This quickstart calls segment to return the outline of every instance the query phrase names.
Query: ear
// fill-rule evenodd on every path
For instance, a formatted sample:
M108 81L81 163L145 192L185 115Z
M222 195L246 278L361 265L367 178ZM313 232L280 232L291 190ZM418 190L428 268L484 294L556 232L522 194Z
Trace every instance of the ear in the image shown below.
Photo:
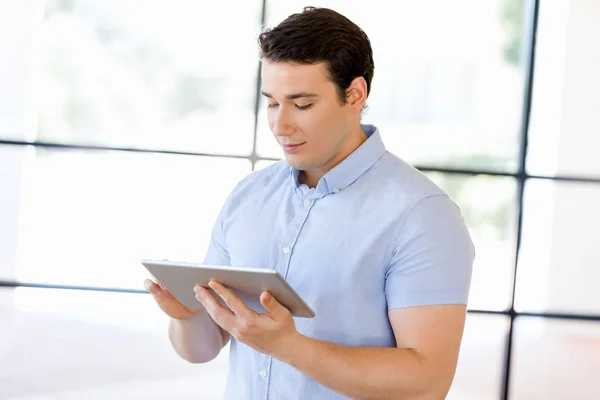
M346 92L347 99L347 103L356 113L360 114L367 99L367 83L363 77L356 77L351 83Z

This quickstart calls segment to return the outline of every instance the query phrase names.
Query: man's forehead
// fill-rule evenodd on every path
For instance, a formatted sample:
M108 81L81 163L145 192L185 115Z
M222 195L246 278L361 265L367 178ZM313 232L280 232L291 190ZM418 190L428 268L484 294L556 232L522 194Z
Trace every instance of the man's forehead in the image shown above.
M263 77L269 77L283 79L287 78L290 79L306 79L322 81L327 79L327 72L324 63L308 64L302 64L290 62L275 62L263 61L262 68L262 73Z
M262 88L263 93L281 96L288 96L300 94L314 94L321 87L331 82L329 81L327 72L322 64L298 64L286 62L280 62L276 63L270 62L265 62L262 68Z

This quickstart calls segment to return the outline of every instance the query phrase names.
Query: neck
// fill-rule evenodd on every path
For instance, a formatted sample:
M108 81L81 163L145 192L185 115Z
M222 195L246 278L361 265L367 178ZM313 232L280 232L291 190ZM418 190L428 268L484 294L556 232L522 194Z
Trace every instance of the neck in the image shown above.
M305 184L311 188L316 187L320 179L328 172L344 160L367 140L367 136L360 124L353 132L350 139L334 157L321 167L309 170L300 171L299 178L299 184Z

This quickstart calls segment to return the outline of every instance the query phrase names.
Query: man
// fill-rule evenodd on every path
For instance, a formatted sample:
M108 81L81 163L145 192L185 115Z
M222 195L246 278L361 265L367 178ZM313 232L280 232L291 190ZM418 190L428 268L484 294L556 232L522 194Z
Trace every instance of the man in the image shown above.
M146 285L163 311L171 317L169 333L174 349L189 362L208 362L230 341L230 370L226 392L226 399L444 399L453 379L464 325L474 252L472 243L458 207L425 176L387 151L375 126L361 125L361 114L369 93L374 70L371 45L365 33L347 18L329 9L307 8L301 13L292 15L275 28L264 32L259 38L262 62L262 92L268 101L268 121L273 134L285 152L285 160L248 176L235 187L218 215L205 263L273 268L281 273L316 313L315 319L296 319L266 291L260 298L266 312L258 315L217 282L210 285L231 308L222 307L206 289L195 287L196 296L206 309L194 310L184 307L159 285L147 280Z

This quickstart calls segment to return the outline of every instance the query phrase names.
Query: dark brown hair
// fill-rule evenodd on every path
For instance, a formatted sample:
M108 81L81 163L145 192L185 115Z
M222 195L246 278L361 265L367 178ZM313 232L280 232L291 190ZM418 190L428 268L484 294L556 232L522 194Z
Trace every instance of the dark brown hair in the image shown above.
M371 44L365 32L354 23L344 16L332 10L325 8L305 7L301 13L292 14L274 28L265 30L259 37L260 53L261 58L273 62L295 62L301 64L313 64L324 62L328 70L331 80L335 85L342 104L346 104L346 91L353 80L358 77L363 77L367 85L367 95L369 94L374 71L374 64Z

